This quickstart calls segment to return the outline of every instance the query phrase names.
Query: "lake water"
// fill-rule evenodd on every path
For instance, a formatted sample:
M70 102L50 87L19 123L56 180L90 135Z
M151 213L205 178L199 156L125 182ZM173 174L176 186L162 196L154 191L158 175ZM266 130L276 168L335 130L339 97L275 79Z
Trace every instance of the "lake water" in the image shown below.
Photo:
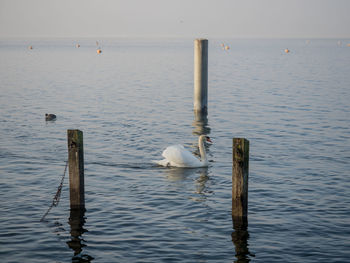
M96 39L60 39L10 40L2 39L0 45L0 262L262 262L348 262L350 257L350 49L346 45L350 40L318 40L235 40L224 40L231 48L225 52L220 45L222 40L209 40L209 111L207 123L195 121L193 110L193 39L99 39L103 54L96 54ZM84 135L86 213L83 230L76 231L70 222L68 174L65 179L60 203L50 211L43 223L39 221L50 205L60 183L67 158L67 129L81 129ZM232 137L244 137L250 141L248 230L240 235L233 229L231 215ZM214 143L208 147L209 168L191 169L161 168L152 164L152 160L159 160L163 149L169 145L179 143L196 153L199 133L207 133ZM57 121L45 122L44 113L56 113Z

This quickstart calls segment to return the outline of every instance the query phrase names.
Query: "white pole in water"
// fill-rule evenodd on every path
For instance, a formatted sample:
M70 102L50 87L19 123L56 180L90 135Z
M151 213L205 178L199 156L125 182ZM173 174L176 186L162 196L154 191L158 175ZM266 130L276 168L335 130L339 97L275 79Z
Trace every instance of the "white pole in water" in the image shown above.
M208 39L196 39L194 42L194 109L195 113L207 114L208 108L208 49Z

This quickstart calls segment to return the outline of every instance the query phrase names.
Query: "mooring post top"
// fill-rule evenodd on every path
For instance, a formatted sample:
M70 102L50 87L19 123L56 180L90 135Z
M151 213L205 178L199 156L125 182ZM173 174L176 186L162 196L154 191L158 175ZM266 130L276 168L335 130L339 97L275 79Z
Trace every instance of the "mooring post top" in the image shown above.
M207 41L209 40L202 38L198 38L200 39L195 39L194 42L195 48L197 48L201 46L207 47L209 42Z
M68 145L68 149L77 149L78 147L82 149L83 145L83 133L82 131L77 129L73 130L68 129L67 131Z
M233 140L244 140L248 142L249 142L249 140L245 138L238 138L234 137Z
M70 137L74 137L75 139L80 138L84 137L83 136L83 132L81 130L75 129L77 130L67 130L67 134L68 138Z
M249 140L248 140L245 138L233 138L233 148L237 148L237 150L243 151L248 153L249 151L250 144Z
M71 132L76 132L74 131L79 132L83 132L81 130L77 129L69 129L66 131Z
M245 138L233 138L233 158L236 159L244 158L244 156L245 154L248 161L249 159L249 140L248 140Z

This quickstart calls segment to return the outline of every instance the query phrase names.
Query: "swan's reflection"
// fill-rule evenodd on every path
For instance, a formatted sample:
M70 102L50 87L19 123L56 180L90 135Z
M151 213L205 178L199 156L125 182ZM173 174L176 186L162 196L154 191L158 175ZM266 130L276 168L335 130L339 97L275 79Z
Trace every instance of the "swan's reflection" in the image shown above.
M173 181L182 181L189 177L190 176L194 175L199 174L201 178L208 178L208 171L207 167L199 168L184 168L174 167L170 167L165 169L164 168L164 173L168 180ZM205 181L203 180L200 181L205 182L207 181L207 179Z
M195 173L196 169L184 168L173 167L169 167L164 170L165 175L168 180L176 182L177 181L182 181L184 180Z
M69 224L71 228L70 235L71 233L71 240L67 242L68 246L74 251L74 255L72 258L72 262L76 263L81 262L87 263L92 261L94 258L86 254L82 254L83 248L87 245L83 243L84 241L82 237L83 233L88 231L87 230L83 228L85 221L85 208L81 208L83 209L71 209L70 213Z
M171 167L173 168L168 168L164 169L164 173L166 178L170 181L183 184L182 183L186 181L187 178L191 177L195 177L195 193L201 195L202 197L207 193L209 192L207 184L207 182L209 179L208 173L208 169L207 167L199 168L183 168Z
M249 237L248 226L247 218L237 217L232 217L234 230L231 235L233 244L234 244L235 249L236 253L235 255L236 259L234 262L239 263L243 263L250 262L250 257L254 257L255 255L249 252L249 246L248 241Z

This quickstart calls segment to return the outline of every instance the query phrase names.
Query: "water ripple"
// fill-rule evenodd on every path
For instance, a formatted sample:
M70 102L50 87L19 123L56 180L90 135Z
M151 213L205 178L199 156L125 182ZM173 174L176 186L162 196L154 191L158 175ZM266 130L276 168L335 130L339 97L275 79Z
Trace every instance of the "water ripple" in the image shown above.
M348 63L350 53L327 40L321 40L312 50L298 40L288 40L288 45L296 51L286 56L277 50L287 43L282 40L264 40L257 45L253 40L232 40L232 52L222 52L214 40L210 46L209 113L207 120L198 121L193 114L192 90L193 84L193 40L155 41L106 40L104 56L96 56L95 40L82 40L80 49L74 48L74 41L67 40L35 40L35 52L28 52L21 42L0 40L0 86L2 92L0 98L0 213L0 256L3 262L249 262L346 262L349 257L350 180L348 175L350 159L350 106ZM69 209L69 190L68 175L64 183L60 204L52 209L44 222L38 222L49 206L60 182L67 157L67 129L82 129L84 136L86 213L77 225L68 218L77 219ZM250 139L249 210L249 224L246 230L239 232L233 229L231 211L232 137L244 137ZM180 143L198 155L197 136L202 133L209 134L215 143L207 148L211 166L204 169L181 169L156 167L151 160L160 159L163 149L169 145ZM45 112L54 113L58 116L56 122L44 122Z

